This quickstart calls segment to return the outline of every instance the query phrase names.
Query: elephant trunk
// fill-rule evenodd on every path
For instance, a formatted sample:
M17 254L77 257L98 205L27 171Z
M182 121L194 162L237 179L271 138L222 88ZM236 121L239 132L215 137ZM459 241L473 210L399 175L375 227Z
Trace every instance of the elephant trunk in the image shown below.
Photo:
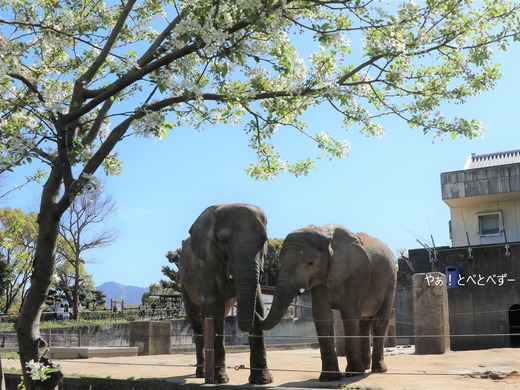
M267 316L262 322L261 320L260 327L264 330L269 330L273 328L277 323L281 321L289 306L292 302L294 297L290 283L286 283L281 279L279 279L271 307Z
M253 325L255 318L255 314L259 277L259 267L258 265L252 269L251 267L242 267L235 270L235 275L234 279L237 302L238 313L237 314L239 329L244 332L249 332Z

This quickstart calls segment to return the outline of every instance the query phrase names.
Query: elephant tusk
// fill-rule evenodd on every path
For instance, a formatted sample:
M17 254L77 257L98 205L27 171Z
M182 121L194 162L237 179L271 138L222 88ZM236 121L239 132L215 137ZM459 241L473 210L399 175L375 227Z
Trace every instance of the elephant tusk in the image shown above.
M304 293L306 291L304 290L306 289L302 288L298 290L298 295L300 295Z
M233 280L233 275L231 274L229 274L228 277L230 280Z
M260 315L256 310L255 312L255 321L262 322L264 321L264 318L261 316Z

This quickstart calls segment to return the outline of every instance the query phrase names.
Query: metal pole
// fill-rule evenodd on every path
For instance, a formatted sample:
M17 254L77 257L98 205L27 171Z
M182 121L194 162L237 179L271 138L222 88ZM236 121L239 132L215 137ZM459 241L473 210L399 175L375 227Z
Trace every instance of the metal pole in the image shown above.
M205 384L215 384L214 375L214 318L212 317L205 318L204 331L205 358Z

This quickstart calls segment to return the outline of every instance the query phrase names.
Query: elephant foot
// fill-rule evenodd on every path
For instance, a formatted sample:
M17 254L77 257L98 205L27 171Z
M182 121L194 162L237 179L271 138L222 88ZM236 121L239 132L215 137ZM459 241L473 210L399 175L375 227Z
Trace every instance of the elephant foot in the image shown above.
M387 372L387 367L384 361L385 360L380 360L376 362L373 362L372 368L372 372L376 373L380 373Z
M216 369L214 373L214 380L215 384L225 383L229 383L229 378L225 370L226 369ZM206 377L205 373L205 369L204 365L200 366L197 366L196 370L195 375L198 378L204 378Z
M204 378L205 376L205 372L203 364L202 366L198 365L196 369L196 373L195 374L197 378Z
M319 380L323 382L338 381L342 379L342 375L339 371L335 372L331 371L325 371L320 374Z
M219 369L215 369L214 378L215 384L224 384L229 382L229 377L226 372L224 367Z
M354 365L348 364L345 371L345 375L346 377L350 377L355 376L362 375L366 372L365 371L364 365Z
M261 385L263 385L268 384L273 382L273 377L270 372L267 368L263 369L252 369L248 380L250 384Z

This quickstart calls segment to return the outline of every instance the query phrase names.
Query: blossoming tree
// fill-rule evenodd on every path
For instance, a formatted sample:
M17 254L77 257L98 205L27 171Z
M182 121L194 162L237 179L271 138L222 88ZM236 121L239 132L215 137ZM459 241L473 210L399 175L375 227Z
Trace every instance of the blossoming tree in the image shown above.
M101 169L110 174L118 174L121 166L113 147L131 134L159 138L174 127L224 123L241 124L259 160L246 169L253 178L271 178L283 171L305 175L313 166L312 158L286 162L273 145L272 137L280 127L292 127L296 134L316 143L321 156L338 159L348 153L348 142L305 127L303 114L309 106L330 105L342 115L344 128L354 127L367 134L382 134L385 116L395 116L425 132L473 137L482 130L478 120L445 117L439 108L443 101L464 102L467 97L492 88L501 73L492 60L493 50L503 50L518 37L519 5L500 0L473 3L469 0L433 0L381 3L375 0L324 1L314 0L125 0L118 2L59 0L1 0L0 7L0 173L33 163L46 171L39 212L39 232L30 289L16 324L22 365L30 361L41 362L46 345L39 332L39 318L54 270L54 258L60 218L76 196L95 184L94 176ZM34 379L25 374L25 387L33 389Z

